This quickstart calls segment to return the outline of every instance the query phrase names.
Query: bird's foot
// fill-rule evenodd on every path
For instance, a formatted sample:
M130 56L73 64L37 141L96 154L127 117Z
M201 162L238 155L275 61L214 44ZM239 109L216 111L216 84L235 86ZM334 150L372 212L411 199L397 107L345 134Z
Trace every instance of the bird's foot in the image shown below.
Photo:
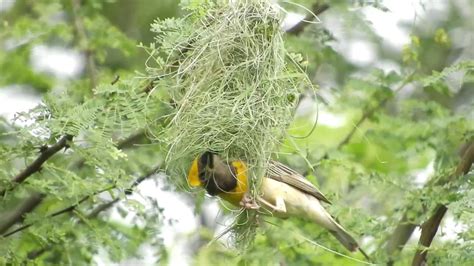
M241 206L246 209L257 210L261 207L256 203L256 202L254 198L246 192L243 197L241 201L240 202L240 206Z

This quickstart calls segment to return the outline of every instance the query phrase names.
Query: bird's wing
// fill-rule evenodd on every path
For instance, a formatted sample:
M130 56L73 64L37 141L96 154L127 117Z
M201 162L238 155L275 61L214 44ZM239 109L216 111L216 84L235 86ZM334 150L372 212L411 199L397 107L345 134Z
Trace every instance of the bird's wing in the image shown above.
M267 170L267 177L275 180L281 182L285 183L301 191L311 195L324 202L331 204L331 202L310 182L300 174L287 166L281 163L274 161L270 161L269 166Z

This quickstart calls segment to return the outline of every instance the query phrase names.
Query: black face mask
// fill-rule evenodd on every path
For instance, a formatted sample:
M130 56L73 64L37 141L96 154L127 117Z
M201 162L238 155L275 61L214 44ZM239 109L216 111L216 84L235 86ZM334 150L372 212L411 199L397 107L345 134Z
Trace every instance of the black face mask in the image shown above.
M235 175L235 169L230 165L226 165L223 167L228 167L231 171L231 175L222 172L222 165L219 166L221 171L215 168L215 154L211 152L205 152L200 158L198 162L198 170L199 178L201 182L206 190L210 195L216 195L221 192L228 192L233 190L237 186L237 181Z
M214 162L213 153L209 152L205 152L200 158L198 164L198 171L199 178L201 182L207 185L207 184L211 178L211 176L209 176L209 171L205 171L209 169L213 170L214 166Z

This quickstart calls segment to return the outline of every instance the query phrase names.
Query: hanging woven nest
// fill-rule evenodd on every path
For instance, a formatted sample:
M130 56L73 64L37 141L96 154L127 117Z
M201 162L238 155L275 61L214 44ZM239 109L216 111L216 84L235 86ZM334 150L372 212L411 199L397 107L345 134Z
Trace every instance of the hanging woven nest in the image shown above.
M182 185L192 160L206 151L212 151L229 160L236 159L245 160L249 166L250 186L250 193L256 196L259 184L271 155L280 142L288 126L292 120L298 98L302 87L311 85L306 76L292 56L287 53L282 36L280 11L270 1L256 0L228 1L224 4L209 4L201 9L206 13L196 12L184 18L182 22L187 27L175 28L173 34L162 34L160 38L176 38L176 45L168 45L168 57L161 65L168 68L166 74L161 70L156 72L162 87L166 86L173 108L164 136L169 147L166 164L171 175L178 178L175 182ZM240 230L240 235L247 239L248 230ZM191 25L192 30L186 30Z

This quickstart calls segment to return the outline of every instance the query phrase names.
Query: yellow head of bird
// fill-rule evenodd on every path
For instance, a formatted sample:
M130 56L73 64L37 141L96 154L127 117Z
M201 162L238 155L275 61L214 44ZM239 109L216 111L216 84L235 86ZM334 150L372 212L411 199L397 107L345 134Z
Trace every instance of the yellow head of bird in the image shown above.
M214 154L210 152L205 152L205 153L193 160L192 164L187 177L188 182L191 187L195 187L204 186L208 181L214 165Z

